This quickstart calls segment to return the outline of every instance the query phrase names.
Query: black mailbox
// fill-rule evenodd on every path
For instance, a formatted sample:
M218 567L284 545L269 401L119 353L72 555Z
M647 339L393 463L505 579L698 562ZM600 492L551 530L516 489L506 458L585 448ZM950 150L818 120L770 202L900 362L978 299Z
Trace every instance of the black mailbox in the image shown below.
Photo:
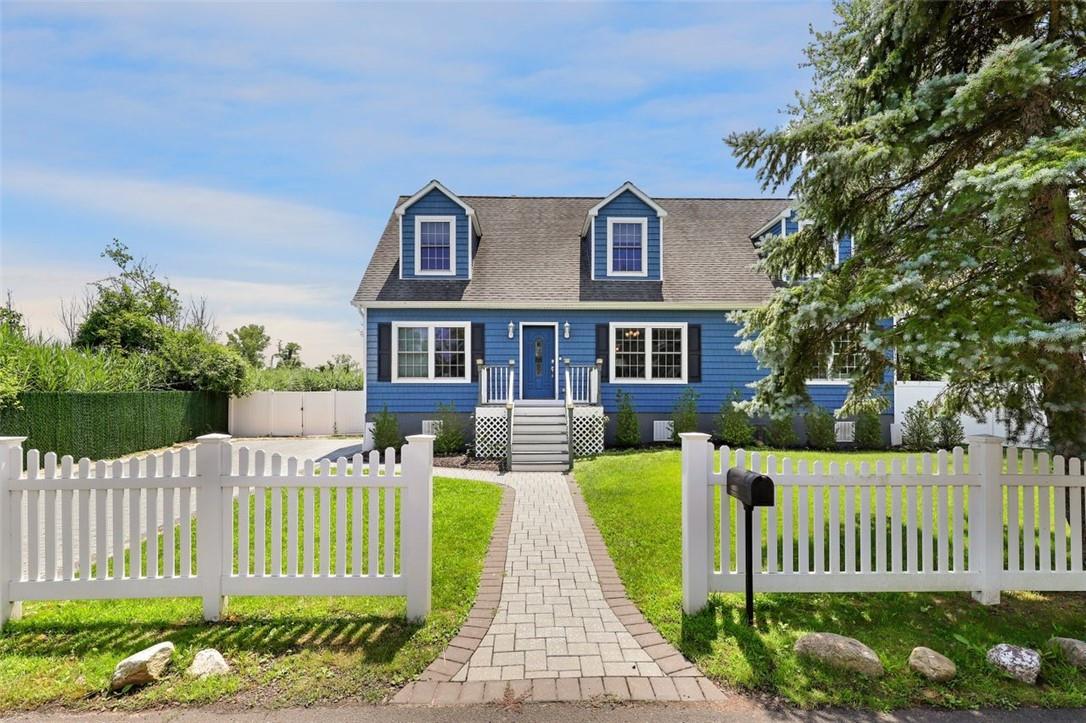
M774 502L774 484L771 478L766 475L738 467L728 469L726 481L727 494L740 500L744 505L752 507L773 506Z
M771 507L775 504L774 485L773 481L769 476L738 467L728 469L726 476L726 489L728 494L742 502L745 521L745 576L746 614L748 625L754 626L753 559L753 511L755 507Z

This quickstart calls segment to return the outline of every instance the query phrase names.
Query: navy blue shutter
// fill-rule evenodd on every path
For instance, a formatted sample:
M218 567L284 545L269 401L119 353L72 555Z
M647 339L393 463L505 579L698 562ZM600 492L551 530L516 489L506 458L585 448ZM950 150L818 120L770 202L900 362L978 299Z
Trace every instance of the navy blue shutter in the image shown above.
M701 324L689 324L687 328L687 381L690 383L700 383L702 380L701 361Z
M377 324L377 380L385 382L391 381L391 370L392 352L391 345L392 341L391 336L391 323L387 322L381 322Z
M609 324L596 324L596 359L602 360L600 383L609 383L609 359L610 355L609 350Z
M485 364L485 325L480 323L472 323L471 328L471 350L472 354L471 365L471 377L472 381L478 381L478 372L479 366L475 360L482 360Z

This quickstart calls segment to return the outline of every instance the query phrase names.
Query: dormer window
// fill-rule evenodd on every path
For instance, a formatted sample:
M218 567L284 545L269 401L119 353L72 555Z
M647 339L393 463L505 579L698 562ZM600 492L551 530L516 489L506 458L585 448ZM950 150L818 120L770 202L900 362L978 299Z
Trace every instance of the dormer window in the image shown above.
M647 240L648 218L608 217L607 222L607 249L609 274L619 276L647 276L648 258L648 245Z
M415 258L415 275L455 275L456 220L455 216L415 216L415 237L416 241Z

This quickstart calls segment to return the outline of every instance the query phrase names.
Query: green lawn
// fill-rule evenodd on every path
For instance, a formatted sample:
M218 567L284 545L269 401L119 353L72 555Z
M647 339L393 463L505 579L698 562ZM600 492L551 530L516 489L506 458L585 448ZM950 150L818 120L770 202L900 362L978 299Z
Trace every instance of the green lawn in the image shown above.
M406 623L404 598L337 598L231 597L227 617L219 623L203 623L200 599L178 599L24 604L24 620L9 623L0 637L0 712L52 704L81 709L117 708L134 709L176 704L199 704L226 699L241 705L277 706L335 702L346 698L377 701L422 671L456 633L471 606L502 494L500 487L473 481L435 478L432 613L422 627ZM164 639L176 644L173 672L166 680L125 696L110 696L105 693L115 663L125 656ZM217 647L235 669L232 675L196 682L180 675L199 648Z
M889 709L917 705L955 707L1086 706L1086 674L1046 655L1041 685L1030 687L1000 677L983 660L986 648L1000 641L1042 648L1052 634L1086 638L1086 594L1004 593L1002 605L988 609L972 601L967 593L927 594L758 594L758 627L753 632L744 625L742 595L714 594L706 611L689 618L681 613L680 452L673 450L606 455L576 463L575 475L633 602L662 634L717 682L734 688L773 695L803 706L836 705ZM796 638L810 631L836 632L860 639L879 653L888 674L878 682L839 674L799 660L791 650ZM958 679L947 684L930 684L910 672L905 661L915 645L927 645L949 656L959 667ZM867 460L904 454L815 453L787 451L776 455L838 462Z

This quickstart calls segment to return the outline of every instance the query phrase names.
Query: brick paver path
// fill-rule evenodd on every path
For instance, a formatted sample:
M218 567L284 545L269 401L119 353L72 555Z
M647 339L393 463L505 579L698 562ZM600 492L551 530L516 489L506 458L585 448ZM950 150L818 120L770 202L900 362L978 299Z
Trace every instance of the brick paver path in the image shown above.
M516 492L512 510L496 530L488 565L496 552L493 546L507 540L498 601L489 626L483 627L475 610L447 651L416 681L395 695L395 702L426 704L470 703L510 697L535 700L575 700L608 696L619 699L652 700L720 700L724 695L653 629L628 599L576 486L560 473L518 473L493 477Z

